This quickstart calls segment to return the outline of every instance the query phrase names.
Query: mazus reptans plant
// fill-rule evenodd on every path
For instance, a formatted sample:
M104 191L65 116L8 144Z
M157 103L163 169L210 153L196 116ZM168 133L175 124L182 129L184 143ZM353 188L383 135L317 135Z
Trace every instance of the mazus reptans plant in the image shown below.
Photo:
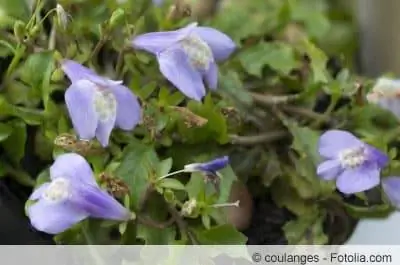
M126 131L133 130L136 125L140 122L142 114L141 108L137 98L130 89L123 85L121 81L115 81L105 77L100 76L90 69L72 60L64 60L62 63L62 68L72 83L65 93L65 101L75 130L82 140L89 140L96 137L104 148L109 144L109 138L114 126Z
M185 27L174 31L146 33L135 37L132 42L134 48L144 50L156 55L161 73L176 87L189 98L199 101L205 96L206 92L203 79L210 89L216 89L218 82L218 69L217 62L227 59L232 53L235 50L236 46L232 39L223 33L213 28L198 26L198 23L192 23Z

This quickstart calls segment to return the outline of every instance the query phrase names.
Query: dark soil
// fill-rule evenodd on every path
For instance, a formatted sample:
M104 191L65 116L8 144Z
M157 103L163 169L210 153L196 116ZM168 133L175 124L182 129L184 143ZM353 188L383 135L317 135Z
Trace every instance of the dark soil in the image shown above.
M248 238L247 244L252 245L283 245L287 244L287 242L282 229L285 223L296 217L284 208L278 208L269 196L262 196L264 197L254 199L254 208L251 225L244 233Z

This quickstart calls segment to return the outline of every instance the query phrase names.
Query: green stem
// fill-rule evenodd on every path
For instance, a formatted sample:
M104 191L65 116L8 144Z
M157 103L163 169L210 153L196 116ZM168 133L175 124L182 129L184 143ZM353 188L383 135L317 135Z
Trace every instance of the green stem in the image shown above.
M119 53L118 56L116 66L116 71L115 69L117 79L121 78L122 72L123 67L124 57L126 50L124 47Z
M7 81L17 66L20 60L23 56L25 51L25 46L23 46L20 44L19 43L15 50L14 56L6 72L5 76L5 80Z
M287 136L289 132L285 131L278 131L274 132L269 132L261 134L251 136L247 136L229 135L232 144L241 145L255 145L269 143L283 138Z
M16 52L16 51L14 47L12 46L7 42L3 40L0 40L0 44L5 47L12 51L14 55Z

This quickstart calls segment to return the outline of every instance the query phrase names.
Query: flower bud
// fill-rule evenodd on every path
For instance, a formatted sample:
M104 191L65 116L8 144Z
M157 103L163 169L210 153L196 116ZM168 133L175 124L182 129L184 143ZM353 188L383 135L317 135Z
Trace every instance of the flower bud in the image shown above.
M35 25L31 30L30 28L29 35L29 36L33 38L37 37L40 32L41 28L40 25Z
M109 26L110 28L114 28L122 23L125 16L125 13L123 9L119 8L113 12L109 21Z
M51 81L54 82L62 81L64 78L64 73L62 69L60 68L58 69L57 69L52 73L51 77Z
M22 42L25 37L26 34L25 23L19 20L15 22L14 27L14 34L18 41L21 42Z
M175 195L173 191L169 189L166 189L163 194L164 198L167 203L174 204L175 202Z
M69 17L69 15L60 4L57 4L56 10L57 16L57 21L60 27L65 30L67 28Z
M190 199L190 200L185 202L182 207L181 212L182 216L196 218L198 215L199 214L197 210L197 200L195 199Z

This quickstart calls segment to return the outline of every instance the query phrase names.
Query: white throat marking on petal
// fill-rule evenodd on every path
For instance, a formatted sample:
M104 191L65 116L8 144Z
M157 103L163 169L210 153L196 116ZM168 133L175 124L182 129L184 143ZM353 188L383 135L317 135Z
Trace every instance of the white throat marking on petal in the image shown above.
M95 110L98 115L99 120L103 122L107 121L115 117L117 110L117 103L116 99L114 95L109 89L103 88L98 86L95 92L94 100L94 104Z
M41 197L47 201L55 203L60 202L66 199L71 195L70 192L70 184L69 180L60 177L52 181L43 194Z
M365 147L364 146L360 146L358 147L345 149L340 152L339 155L339 160L341 164L344 168L353 168L357 167L361 165L367 160L367 156Z
M183 49L188 57L190 62L196 69L201 70L208 70L209 66L213 59L213 57L211 49L207 43L199 37L196 34L192 33L180 41Z

